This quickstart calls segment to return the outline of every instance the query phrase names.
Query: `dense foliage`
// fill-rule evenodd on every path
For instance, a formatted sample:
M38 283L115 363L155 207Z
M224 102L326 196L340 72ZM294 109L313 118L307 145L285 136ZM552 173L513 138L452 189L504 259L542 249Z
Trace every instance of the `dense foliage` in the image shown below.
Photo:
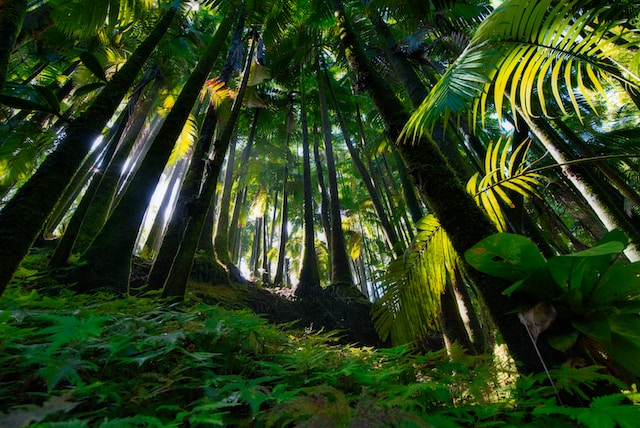
M7 292L0 303L2 343L0 381L3 410L0 421L3 427L35 426L39 427L226 426L311 426L320 427L431 426L444 427L509 425L514 426L572 425L592 427L633 426L640 413L640 407L624 404L638 396L630 393L601 397L580 408L559 406L544 374L517 377L511 364L485 356L470 357L457 348L417 355L409 346L379 349L337 344L338 332L295 331L285 326L270 325L249 311L232 311L195 302L179 305L151 296L116 299L106 294L84 296L62 291L56 296L16 287ZM552 370L558 388L585 401L594 382L608 378L593 367L573 369L566 365Z

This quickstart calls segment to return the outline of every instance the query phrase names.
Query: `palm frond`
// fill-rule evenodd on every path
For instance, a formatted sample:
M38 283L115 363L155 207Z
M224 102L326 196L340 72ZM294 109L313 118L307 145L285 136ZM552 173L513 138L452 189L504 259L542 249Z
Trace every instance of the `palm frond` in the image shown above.
M616 18L611 12L612 6L596 6L583 0L574 0L566 3L543 0L536 2L522 2L518 0L508 0L499 7L479 26L467 48L444 74L406 126L404 134L413 138L428 131L438 119L471 110L475 116L485 117L488 99L492 95L499 121L507 100L513 107L518 106L526 116L534 116L539 108L542 114L547 114L547 107L552 100L565 114L572 110L580 114L576 93L580 93L593 108L593 100L597 93L604 94L603 82L622 81L636 86L640 81L626 66L612 60L629 47L622 43L615 43L621 35L610 31L626 20L606 20L601 17Z
M186 154L190 152L194 143L198 136L198 132L197 121L193 114L190 114L185 124L167 163L169 165L175 164L178 160L183 158Z
M532 171L530 165L526 163L527 154L531 141L525 141L512 150L512 140L500 138L495 144L491 142L487 150L484 167L484 174L476 173L469 180L467 184L467 191L474 196L476 203L487 212L489 217L500 231L506 231L506 223L501 204L505 204L512 208L516 206L508 195L507 190L515 192L526 198L532 196L539 196L536 187L547 179L542 175Z
M411 248L406 251L404 256L393 261L382 279L382 297L373 305L372 314L376 329L384 341L391 336L392 343L397 344L410 342L425 336L436 329L438 324L437 319L440 308L440 296L444 289L447 281L451 277L459 262L458 255L453 249L448 237L435 216L427 215L417 225L418 232Z

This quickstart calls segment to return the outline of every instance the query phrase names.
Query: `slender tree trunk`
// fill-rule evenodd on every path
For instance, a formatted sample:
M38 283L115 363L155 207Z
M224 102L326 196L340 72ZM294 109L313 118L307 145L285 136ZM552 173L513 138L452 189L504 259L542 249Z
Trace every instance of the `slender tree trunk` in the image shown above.
M96 287L106 287L122 293L127 291L131 265L131 256L142 220L156 186L178 137L214 63L223 47L225 40L232 25L232 20L228 18L223 20L198 64L189 77L169 114L122 197L104 226L82 258L82 262L77 269L77 289L83 291L91 290Z
M461 254L485 237L497 231L486 215L477 205L461 184L434 142L430 139L423 136L414 144L400 144L398 148L416 185L427 200L430 207L438 218L457 252ZM357 88L367 91L381 115L391 139L397 141L409 116L388 85L373 68L358 41L339 0L332 0L340 34L340 38L350 65L355 74ZM470 275L487 304L492 316L512 354L523 363L523 371L532 372L540 370L540 363L530 342L512 311L515 305L510 299L502 294L502 290L508 286L506 282L489 277L474 270Z
M441 296L441 306L442 310L440 318L442 331L446 340L449 345L456 342L464 348L467 352L476 353L461 316L455 294L451 284L448 280L445 289Z
M54 152L49 155L34 174L5 206L0 213L0 277L0 292L2 292L43 226L61 194L62 194L94 142L112 116L152 52L167 30L177 11L177 7L172 7L157 24L147 38L136 50L126 63L112 78L102 90L90 107L70 126Z
M330 77L325 69L325 77L327 82L332 104L348 150L353 163L361 178L369 194L373 206L384 232L389 246L394 252L398 256L402 254L404 250L403 246L399 241L396 233L383 206L382 202L367 168L361 158L358 152L352 143L349 132L339 107L335 93L333 89Z
M94 193L94 197L82 218L73 249L74 252L82 253L87 249L106 221L110 212L113 208L119 186L122 180L123 168L128 159L153 106L163 84L163 79L158 77L154 84L147 94L144 102L136 110L136 114L126 130L124 135L120 142L114 141L116 152L104 160L106 166L103 173L98 177L97 188Z
M207 158L215 131L217 122L216 112L214 106L209 106L206 112L199 138L195 145L190 164L176 202L175 208L156 258L149 274L148 288L158 290L165 286L165 282L177 253L197 198L204 175L210 173Z
M230 214L229 209L231 201L231 194L234 181L233 172L235 164L235 155L237 138L234 134L229 144L229 149L223 184L222 192L219 201L219 209L216 229L214 239L214 248L217 258L223 265L227 266L232 264L229 249L229 244L228 235Z
M282 201L281 209L280 238L278 249L278 255L274 281L274 286L282 286L285 280L285 268L286 246L288 239L288 190L287 186L288 176L288 165L285 165L284 169L283 178ZM287 134L287 143L290 136Z
M233 173L235 162L235 154L236 138L234 137L231 142L228 156L223 189L219 203L220 208L214 242L214 247L218 261L225 265L229 271L234 272L239 271L232 260L230 249L232 241L229 240L230 220L231 193L234 181ZM255 138L258 121L259 111L257 108L254 113L252 124L241 159L241 166L247 165Z
M86 214L93 202L95 194L100 186L102 174L96 165L96 159L99 163L108 164L116 149L118 141L124 130L128 117L127 111L125 108L118 122L115 133L102 150L96 150L85 162L86 166L81 167L79 171L74 178L74 182L81 175L84 180L88 180L89 168L94 169L93 177L74 213L48 264L48 268L60 268L66 265L69 258L72 252L74 244ZM58 224L59 218L54 221L49 220L48 228L53 228ZM71 204L65 204L65 210ZM69 193L70 185L65 193ZM66 200L62 197L60 201ZM57 206L55 210L60 210Z
M247 188L245 185L237 194L234 203L234 208L230 224L229 235L229 240L231 247L232 262L238 267L240 261L241 231L243 224L240 224L240 216L246 201L247 193Z
M210 173L204 182L196 206L201 209L195 212L184 234L185 238L181 245L166 283L163 296L171 296L183 300L186 289L199 239L201 234L208 210L212 210L218 175L232 138L233 138L249 76L250 66L255 48L255 39L251 44L245 63L241 82L228 119L221 134L213 144L213 157L210 164ZM230 278L236 282L240 281L245 282L238 271L229 273Z
M350 260L347 254L342 222L337 175L332 145L331 130L325 92L325 86L328 82L325 81L324 74L321 70L318 62L316 62L316 78L318 85L320 114L321 115L328 179L329 183L331 235L330 245L331 269L331 285L338 286L353 286L353 278L351 270Z
M4 86L7 75L8 66L10 57L15 45L20 31L26 15L27 7L27 0L0 0L0 40L3 40L0 44L0 92Z
M141 253L141 257L151 259L155 257L158 252L161 245L168 221L173 215L175 203L172 203L172 196L176 187L179 189L185 177L185 173L188 166L188 160L184 158L178 161L171 170L170 175L167 179L167 186L159 206L152 225L147 236ZM148 210L146 216L151 214Z
M310 149L308 131L307 116L304 81L305 76L303 70L301 70L301 83L300 93L301 103L300 112L302 132L303 164L303 187L304 201L303 205L304 215L304 243L302 264L299 276L299 282L295 290L295 295L302 298L312 297L320 295L321 291L320 281L317 258L315 250L315 242L311 175L310 160Z
M640 260L640 253L637 247L638 241L636 232L621 215L617 214L605 201L601 192L593 187L587 178L581 168L577 165L565 164L572 160L567 153L562 150L554 143L553 132L549 125L541 121L535 121L526 117L524 119L531 130L539 141L552 156L557 163L562 164L561 168L563 173L570 181L588 203L592 209L608 230L620 229L626 233L632 240L633 244L626 248L624 252L631 262Z
M331 248L331 240L332 236L331 231L331 224L329 210L329 196L324 178L322 158L319 147L319 141L317 129L314 126L314 143L313 147L314 155L314 161L316 168L316 173L318 181L318 185L320 190L320 216L327 243L328 248ZM328 275L331 277L331 270ZM328 268L331 269L331 264Z

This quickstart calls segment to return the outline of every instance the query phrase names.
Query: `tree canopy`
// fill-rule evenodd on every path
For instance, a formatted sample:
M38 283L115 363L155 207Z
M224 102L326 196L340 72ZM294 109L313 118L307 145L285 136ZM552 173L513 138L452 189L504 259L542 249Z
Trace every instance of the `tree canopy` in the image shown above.
M448 357L498 355L497 343L515 360L521 381L544 371L559 405L584 406L595 413L601 404L592 397L604 396L623 407L619 393L640 378L640 316L638 275L640 232L639 155L640 96L639 1L621 0L607 4L586 0L561 2L349 0L196 1L138 0L93 2L85 0L0 1L0 166L0 289L11 306L30 290L71 299L132 299L141 294L166 304L177 299L190 316L195 300L225 290L216 301L230 303L223 293L250 293L254 311L279 312L265 292L295 305L292 314L307 312L317 327L355 329L355 318L376 329L375 345L411 346L414 351L448 351ZM84 318L50 318L48 354L57 354L65 343L90 341L99 336L108 311L92 300L98 311L90 314L77 337L62 337L59 332ZM244 401L266 426L300 422L283 397L274 398L265 414L255 396ZM307 392L291 400L301 406L321 395L336 405L336 415L354 404L337 405L351 393L330 387ZM42 371L48 390L83 382L79 366L57 379ZM582 369L589 392L566 386ZM183 348L200 330L179 330ZM584 423L581 415L548 407L549 414L556 412ZM26 330L24 342L10 342L17 349L30 343ZM87 371L92 371L89 355L81 354ZM39 325L47 318L39 315L29 325ZM359 420L361 408L344 420Z

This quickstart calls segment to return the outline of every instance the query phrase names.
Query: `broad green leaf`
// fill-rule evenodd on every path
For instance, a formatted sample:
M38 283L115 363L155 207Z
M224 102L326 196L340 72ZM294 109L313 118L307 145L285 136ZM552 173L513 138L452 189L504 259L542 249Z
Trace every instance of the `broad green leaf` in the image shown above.
M16 97L5 95L0 95L0 103L1 103L10 107L22 110L31 110L57 114L59 112L53 109L50 105L46 105L42 104L32 101Z
M640 314L636 313L634 314L624 314L612 316L609 317L609 322L612 331L626 337L632 337L640 340Z
M547 336L547 341L551 347L562 352L566 352L568 350L576 343L579 333L577 330L573 330L569 333L557 334L551 334Z
M626 265L619 263L613 264L605 273L591 294L590 299L593 305L606 305L614 301L623 301L640 296L640 261Z
M590 257L620 253L624 250L625 246L623 243L616 241L610 241L590 248L585 250L574 253L567 254L565 257Z
M465 252L465 258L471 266L487 274L515 281L526 277L535 271L545 266L545 259L534 244L528 239L520 235L508 233L497 233L489 236Z
M574 319L571 323L578 331L588 336L601 340L610 341L612 334L608 319L604 314L596 313L583 320Z
M640 355L640 340L613 332L612 335L612 340L609 342L602 342L605 350L611 359L612 358L619 364L636 376L640 376L640 358L637 357Z

